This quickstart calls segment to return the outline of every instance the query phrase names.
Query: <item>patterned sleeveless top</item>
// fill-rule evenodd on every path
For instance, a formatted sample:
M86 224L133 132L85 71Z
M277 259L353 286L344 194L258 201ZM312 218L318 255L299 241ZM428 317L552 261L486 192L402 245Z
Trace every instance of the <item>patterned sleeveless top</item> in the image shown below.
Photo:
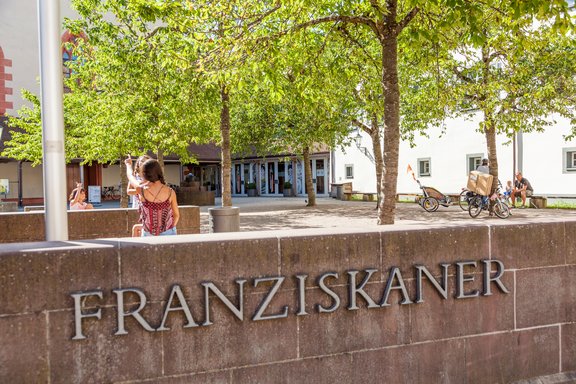
M161 233L174 227L174 221L170 198L171 198L172 190L170 190L170 195L165 201L159 202L154 202L148 201L142 194L140 201L140 218L143 225L143 229L156 237Z

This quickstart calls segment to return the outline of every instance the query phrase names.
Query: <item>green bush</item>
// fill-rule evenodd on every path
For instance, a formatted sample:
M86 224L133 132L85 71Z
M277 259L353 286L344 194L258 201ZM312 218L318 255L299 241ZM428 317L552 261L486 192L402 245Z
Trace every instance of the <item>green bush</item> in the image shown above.
M285 181L284 183L284 187L285 189L289 189L292 188L292 185L290 181Z
M255 191L256 187L256 184L254 183L248 183L247 185L247 189L254 189Z

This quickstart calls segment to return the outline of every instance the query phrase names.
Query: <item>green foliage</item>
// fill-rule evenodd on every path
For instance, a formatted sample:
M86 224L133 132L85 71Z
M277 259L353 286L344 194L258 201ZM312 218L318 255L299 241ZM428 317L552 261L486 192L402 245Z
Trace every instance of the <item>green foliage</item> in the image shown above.
M509 135L518 130L528 131L541 130L553 123L549 116L555 114L574 119L574 97L576 89L575 69L576 53L574 41L572 35L562 35L554 26L544 22L535 27L531 14L519 19L506 19L501 17L501 13L487 8L484 13L485 26L483 43L479 48L463 45L458 46L452 53L452 57L447 59L453 69L453 86L462 102L461 107L467 109L477 109L493 120L495 131ZM481 125L482 131L486 127Z
M18 112L18 117L9 117L8 122L8 126L21 129L21 131L11 131L11 139L5 143L5 149L0 155L19 160L31 161L34 167L42 162L42 127L40 117L41 111L39 98L27 91L23 89L22 94L23 99L31 103L32 107L24 106Z

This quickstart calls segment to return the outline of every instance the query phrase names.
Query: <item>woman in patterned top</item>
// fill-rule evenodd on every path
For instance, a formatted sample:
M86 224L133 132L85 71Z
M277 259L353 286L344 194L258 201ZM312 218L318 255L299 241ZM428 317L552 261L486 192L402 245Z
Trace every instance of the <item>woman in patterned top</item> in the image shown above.
M139 183L143 182L141 175L142 167L143 163L151 158L147 155L141 155L136 161L134 168L133 174ZM129 196L133 196L132 204L132 208L138 209L140 215L140 201L138 193L135 186L133 186L129 181L127 189L127 193ZM139 223L133 225L132 230L132 237L141 237L143 225L139 221Z
M140 211L141 217L141 221L143 225L142 236L152 236L177 235L176 227L179 219L179 211L175 192L170 187L166 185L162 169L158 161L154 159L149 159L142 164L141 172L141 176L143 180L139 182L133 174L132 165L132 160L129 156L125 161L127 168L127 176L132 186L135 187L139 197L141 206Z

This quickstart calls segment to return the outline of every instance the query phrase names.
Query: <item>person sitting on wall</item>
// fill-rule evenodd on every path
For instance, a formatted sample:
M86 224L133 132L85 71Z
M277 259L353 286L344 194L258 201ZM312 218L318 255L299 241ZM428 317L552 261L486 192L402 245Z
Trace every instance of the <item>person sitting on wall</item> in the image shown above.
M516 178L513 191L512 190L511 198L513 206L516 207L516 196L520 195L522 202L521 208L525 208L526 197L529 197L533 195L533 189L530 183L527 179L523 177L521 172L516 172Z
M78 184L81 185L74 190L71 195L70 206L70 210L85 210L94 208L92 204L85 202L86 198L86 194L85 190L80 186L83 184Z

